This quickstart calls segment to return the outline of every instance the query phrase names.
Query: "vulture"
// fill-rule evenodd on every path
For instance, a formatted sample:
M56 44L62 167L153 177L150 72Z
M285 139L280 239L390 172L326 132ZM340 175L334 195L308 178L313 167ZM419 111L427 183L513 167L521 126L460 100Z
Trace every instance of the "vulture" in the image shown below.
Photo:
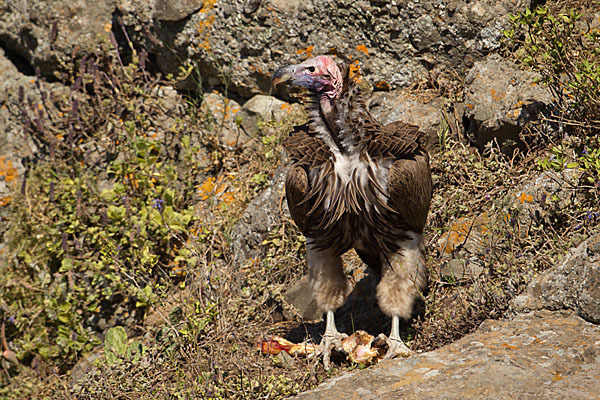
M319 56L295 65L278 68L271 77L276 90L283 84L299 89L309 120L294 129L282 144L292 163L287 173L285 185L286 197L292 218L306 239L306 256L310 286L317 304L326 315L326 328L319 347L325 367L329 369L331 346L338 348L346 335L337 331L334 319L334 311L344 304L349 289L341 258L342 254L353 248L364 263L381 276L376 291L377 302L384 313L392 318L390 337L382 336L389 346L385 357L407 356L412 353L399 336L399 318L408 319L411 315L414 303L426 285L427 277L424 253L423 232L432 196L432 182L428 154L424 146L424 135L417 126L398 121L383 126L368 111L357 81L350 76L348 64L342 61L338 63L330 56Z

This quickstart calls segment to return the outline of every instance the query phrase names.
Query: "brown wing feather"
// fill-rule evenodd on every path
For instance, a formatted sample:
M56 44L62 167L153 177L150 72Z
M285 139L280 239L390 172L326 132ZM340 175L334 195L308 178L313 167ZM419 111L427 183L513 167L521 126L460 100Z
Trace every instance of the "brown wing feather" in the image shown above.
M306 124L301 126L297 126L287 139L286 138L282 144L284 148L290 157L294 164L308 165L313 166L319 165L326 162L331 159L332 154L325 143L311 132L309 127Z
M288 205L292 218L298 227L303 233L307 232L308 226L308 219L307 215L309 206L308 202L304 201L307 197L310 191L308 175L306 170L303 166L297 165L292 165L288 171L285 184L286 196Z
M432 193L432 182L429 164L429 158L426 152L421 150L412 158L401 159L394 162L389 172L388 185L389 199L388 201L390 206L401 215L407 225L413 230L420 233L424 228L430 204Z
M404 122L398 121L382 126L378 123L374 121L369 121L365 126L365 138L367 151L371 157L383 157L402 158L415 152L420 145L423 134L418 127Z

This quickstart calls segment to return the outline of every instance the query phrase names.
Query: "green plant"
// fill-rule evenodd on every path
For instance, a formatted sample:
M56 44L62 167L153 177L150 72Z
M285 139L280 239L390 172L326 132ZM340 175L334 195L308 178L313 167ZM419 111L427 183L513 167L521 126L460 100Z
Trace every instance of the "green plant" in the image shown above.
M106 333L104 346L105 352L105 358L108 365L112 365L127 361L135 363L139 361L144 354L145 350L142 344L136 341L128 342L127 335L125 330L122 326L117 326L109 329Z
M23 107L20 111L27 132L40 146L40 160L30 170L22 192L15 193L11 211L12 226L9 233L11 262L4 270L0 282L2 305L13 322L7 330L21 360L62 358L62 368L66 368L82 354L99 345L97 321L123 322L127 318L141 319L146 309L157 301L162 283L181 279L182 272L197 266L198 257L186 242L190 239L189 228L196 222L197 176L207 167L196 157L203 124L192 124L185 112L172 113L168 122L162 115L162 109L168 106L156 90L163 83L158 76L151 77L145 69L147 58L145 52L132 52L130 64L123 65L114 43L102 43L96 56L65 64L70 72L63 80L69 91L58 94L51 92L40 76L37 83L42 101L36 104L21 93ZM207 238L206 234L193 239L200 242ZM17 279L24 284L15 285Z
M558 12L546 6L539 6L533 10L529 9L509 17L513 27L503 32L512 44L518 46L516 53L517 59L541 75L539 83L548 85L554 96L558 110L562 114L557 116L563 122L577 126L598 129L600 125L598 118L600 114L600 29L593 26L582 18L583 14L574 9Z

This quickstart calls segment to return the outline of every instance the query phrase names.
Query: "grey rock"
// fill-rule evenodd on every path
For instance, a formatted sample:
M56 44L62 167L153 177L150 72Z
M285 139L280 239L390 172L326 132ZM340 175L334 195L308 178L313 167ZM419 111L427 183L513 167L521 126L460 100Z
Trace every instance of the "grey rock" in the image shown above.
M533 81L539 76L534 73L521 70L514 64L501 58L497 55L491 55L483 61L477 62L467 75L465 83L465 92L464 117L466 133L469 139L481 150L491 141L497 141L503 151L510 152L517 146L522 143L520 134L525 124L538 118L540 114L552 103L552 97L550 91L544 86L538 85Z
M190 15L203 7L204 1L202 0L156 0L154 6L154 13L153 15L154 19L168 21L178 21L188 17Z
M245 103L239 112L236 114L235 119L239 119L242 127L245 133L255 137L264 126L264 123L272 121L280 121L291 112L290 106L286 103L272 96L260 95L256 95Z
M262 247L262 243L268 236L271 231L279 226L280 222L279 208L280 204L285 208L281 211L289 214L285 200L281 202L283 196L286 172L282 167L275 171L270 187L265 190L249 204L240 220L233 229L232 238L232 251L234 255L233 261L234 265L242 265L250 260L257 259L265 255Z
M372 97L369 104L369 108L374 117L384 124L386 124L396 121L402 121L416 125L427 134L429 147L438 140L438 134L442 120L442 100L439 98L433 98L426 102L411 97L408 93L401 91L393 92L375 92Z
M309 399L358 398L366 400L377 399L533 399L550 398L593 399L597 398L598 371L600 367L600 326L594 325L568 312L538 311L534 313L520 314L512 320L486 320L476 332L431 352L415 355L405 359L383 361L374 367L343 375L329 380L312 390L298 395L296 399Z
M304 276L299 280L284 294L284 298L287 303L294 306L296 310L304 320L317 320L322 318L323 312L318 306L315 299L312 295L313 291L308 280L308 276ZM284 317L289 320L292 320L296 318L296 314L288 310L284 310Z
M575 311L582 318L596 324L600 323L600 234L586 240L570 252L562 263L534 279L523 294L514 299L511 309L511 313L542 309L557 310L567 309Z
M239 125L240 121L236 117L241 107L237 102L218 93L209 93L204 95L203 101L201 108L205 119L208 123L208 129L216 138L221 145L230 149L243 148L253 139L241 129Z
M469 262L469 260L459 259L453 258L444 264L441 269L442 276L446 277L450 282L460 282L477 277L484 270L483 267L476 262Z
M35 67L39 67L45 76L52 77L59 64L58 59L64 56L68 59L76 52L83 54L93 51L99 34L106 34L105 28L110 26L113 14L116 9L114 1L110 0L91 1L87 0L57 0L50 3L24 0L2 2L0 6L0 40L4 42L4 47L25 61L23 67L32 71Z
M98 348L96 351L91 353L87 356L80 359L70 371L69 382L71 386L75 385L79 380L83 378L89 373L98 369L95 363L99 361L103 361L104 356L104 352Z

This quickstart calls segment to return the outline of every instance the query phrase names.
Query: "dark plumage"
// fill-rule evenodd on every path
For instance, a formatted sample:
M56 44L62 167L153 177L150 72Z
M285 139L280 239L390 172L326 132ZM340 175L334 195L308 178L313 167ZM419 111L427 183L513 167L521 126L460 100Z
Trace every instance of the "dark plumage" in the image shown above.
M416 126L400 122L382 125L370 115L362 98L360 88L351 78L346 64L336 64L330 56L320 56L296 65L278 69L273 76L274 86L284 81L305 89L304 99L309 118L307 123L295 128L283 145L292 161L286 180L286 196L292 217L307 239L307 258L310 280L317 302L327 314L327 326L321 346L327 367L331 344L337 344L344 335L337 332L332 313L344 302L348 290L340 256L353 247L364 262L381 275L377 296L381 309L393 318L389 356L408 355L410 351L399 338L398 317L409 318L414 301L426 284L422 234L430 204L432 186L428 155L423 146L423 135Z

